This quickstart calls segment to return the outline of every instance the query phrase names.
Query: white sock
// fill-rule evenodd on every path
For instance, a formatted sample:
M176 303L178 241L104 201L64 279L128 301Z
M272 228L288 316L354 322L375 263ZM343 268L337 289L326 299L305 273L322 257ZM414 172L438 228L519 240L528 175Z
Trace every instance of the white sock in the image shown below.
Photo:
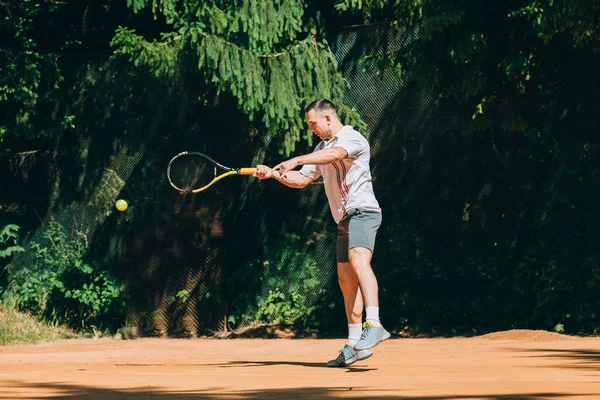
M360 324L348 324L348 343L351 347L352 346L356 344L360 338L362 331L362 324L358 323Z
M366 307L366 321L372 322L374 326L381 326L379 318L379 307Z

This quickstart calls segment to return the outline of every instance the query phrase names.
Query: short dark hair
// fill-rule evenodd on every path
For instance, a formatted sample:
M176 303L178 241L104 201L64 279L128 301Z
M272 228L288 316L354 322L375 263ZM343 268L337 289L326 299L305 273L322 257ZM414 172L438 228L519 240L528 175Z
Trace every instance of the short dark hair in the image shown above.
M317 112L329 111L333 111L333 113L337 113L337 108L331 101L324 99L318 99L309 104L305 109L305 114L314 109Z

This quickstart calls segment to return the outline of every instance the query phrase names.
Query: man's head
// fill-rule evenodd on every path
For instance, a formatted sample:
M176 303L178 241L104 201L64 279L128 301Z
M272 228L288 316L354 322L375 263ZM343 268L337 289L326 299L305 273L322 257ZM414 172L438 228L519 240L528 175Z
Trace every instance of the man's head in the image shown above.
M311 102L305 109L306 119L310 130L322 140L330 140L343 126L338 118L335 105L328 100L322 99Z

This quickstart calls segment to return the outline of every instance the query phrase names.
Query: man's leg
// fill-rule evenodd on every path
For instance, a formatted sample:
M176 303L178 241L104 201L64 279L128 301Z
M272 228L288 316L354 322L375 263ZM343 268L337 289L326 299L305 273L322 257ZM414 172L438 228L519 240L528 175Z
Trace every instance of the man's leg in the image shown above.
M379 307L378 298L378 284L374 273L370 265L372 254L371 250L363 247L356 247L349 249L348 254L350 267L356 277L360 292L362 293L363 302L365 307Z
M348 366L357 361L365 359L369 357L373 354L371 350L354 351L353 347L360 339L362 332L363 299L359 288L357 275L349 262L338 262L338 282L343 295L345 308L348 324L348 340L340 352L337 358L328 362L328 366L335 367L343 367Z
M359 284L359 288L362 288L362 295L366 313L366 321L370 322L376 326L380 326L379 314L378 291L378 284L370 264L372 253L369 249L362 247L356 247L349 250L349 257L351 268L355 271Z
M378 283L371 267L371 258L375 243L376 234L382 220L381 213L368 210L353 210L348 219L346 226L348 235L347 258L356 276L367 314L367 319L360 339L354 347L354 351L361 351L370 349L391 336L381 325L379 318ZM341 254L338 253L338 261Z
M362 332L360 340L354 346L354 351L362 351L370 349L383 341L388 339L390 335L382 326L379 319L378 284L374 273L370 264L372 253L369 249L362 247L355 247L350 249L348 253L351 267L357 277L359 289L358 292L362 292L363 302L366 307L367 316L364 330Z
M350 262L339 262L337 266L338 282L343 295L346 315L347 316L348 324L362 324L363 306L363 297L359 287L359 279L355 271Z

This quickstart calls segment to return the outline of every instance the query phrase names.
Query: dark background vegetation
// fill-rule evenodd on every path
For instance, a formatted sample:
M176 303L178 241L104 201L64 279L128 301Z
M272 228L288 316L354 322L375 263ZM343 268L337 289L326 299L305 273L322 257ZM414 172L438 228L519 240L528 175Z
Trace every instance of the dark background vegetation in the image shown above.
M329 335L345 331L342 299L335 278L334 229L321 186L315 184L301 191L242 177L228 178L201 195L182 196L168 188L163 171L171 156L182 150L204 151L227 166L270 164L313 149L300 109L315 97L330 97L341 104L344 118L360 128L371 143L375 190L384 214L372 265L379 279L382 322L390 329L401 333L468 334L508 328L536 328L579 333L598 333L600 269L599 144L599 5L597 1L422 1L416 0L223 2L159 1L157 10L144 1L37 2L2 0L0 4L0 159L2 182L0 209L3 302L82 329L139 325L152 334L189 335L244 326L257 322L291 323ZM126 198L131 206L124 214L114 210L115 199ZM284 86L299 75L312 79L310 85ZM212 44L193 38L194 29L218 41ZM223 65L201 64L202 54L222 61ZM255 27L263 36L237 28L234 22ZM289 22L260 18L270 10ZM258 80L251 72L262 64L265 75ZM271 55L289 52L289 64ZM257 5L254 15L242 4ZM241 84L250 76L256 87Z

